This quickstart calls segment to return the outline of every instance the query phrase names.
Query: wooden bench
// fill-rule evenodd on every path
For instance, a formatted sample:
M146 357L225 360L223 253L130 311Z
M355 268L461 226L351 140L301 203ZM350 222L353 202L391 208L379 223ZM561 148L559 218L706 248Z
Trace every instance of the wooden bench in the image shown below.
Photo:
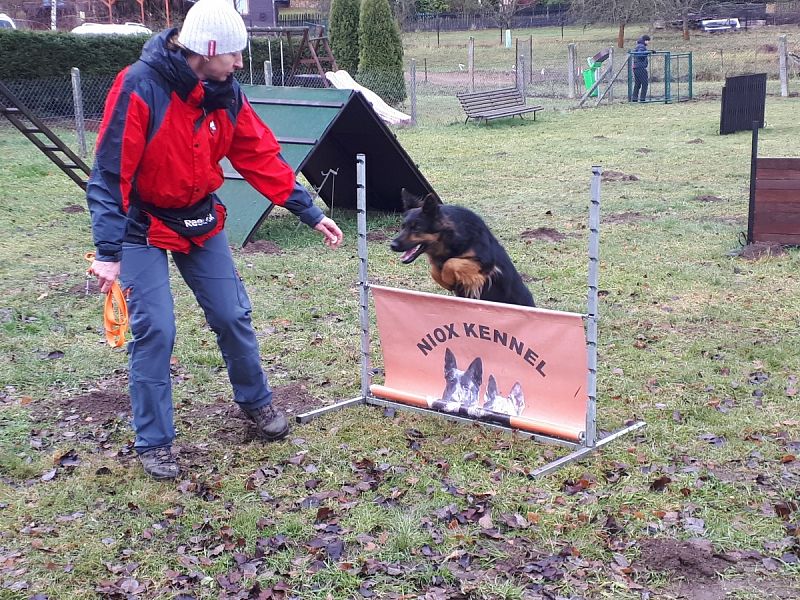
M518 88L504 88L494 90L474 92L466 92L457 94L458 99L467 116L465 123L472 119L488 121L492 119L511 117L518 115L522 118L522 114L533 113L535 121L536 111L543 110L543 106L527 105Z

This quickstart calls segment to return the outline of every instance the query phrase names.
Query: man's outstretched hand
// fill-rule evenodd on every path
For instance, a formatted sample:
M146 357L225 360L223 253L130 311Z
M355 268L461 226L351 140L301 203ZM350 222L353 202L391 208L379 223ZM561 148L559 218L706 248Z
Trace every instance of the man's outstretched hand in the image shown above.
M332 249L338 248L343 240L343 233L332 219L325 217L313 228L323 234L324 238L324 243Z

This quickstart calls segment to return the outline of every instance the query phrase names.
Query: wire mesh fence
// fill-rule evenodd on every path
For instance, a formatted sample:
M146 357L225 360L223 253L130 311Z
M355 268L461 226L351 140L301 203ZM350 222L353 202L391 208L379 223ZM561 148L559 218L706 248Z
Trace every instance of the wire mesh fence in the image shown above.
M585 41L568 44L554 38L541 39L523 35L507 48L495 38L475 41L470 52L470 42L440 46L430 43L418 43L406 50L406 68L402 79L395 73L355 74L355 81L377 93L396 109L415 116L418 124L454 123L465 118L455 95L460 92L516 87L538 104L543 100L564 101L561 105L577 102L587 91L585 73L593 56L604 50L611 50L599 73L609 70L606 82L598 88L603 102L627 101L630 77L628 68L623 68L628 52ZM784 92L780 78L781 52L784 56L786 94L797 94L800 86L800 51L791 35L784 44L775 33L757 38L742 36L739 46L727 38L725 47L711 47L674 54L670 74L665 73L661 60L651 60L650 79L653 93L665 87L666 77L681 99L685 99L690 82L694 98L720 96L726 77L757 72L767 73L767 94L778 95ZM22 103L48 124L68 127L75 124L75 105L71 74L66 72L63 77L5 82ZM244 69L236 73L239 82L258 85L298 85L315 87L326 86L327 80L311 66L293 73L287 64L282 70L271 65L253 64L246 55ZM86 131L96 131L101 120L106 95L113 82L113 76L81 76L80 93ZM1 119L0 126L8 126L7 120ZM606 89L612 77L614 82L610 90ZM571 60L570 45L574 48Z

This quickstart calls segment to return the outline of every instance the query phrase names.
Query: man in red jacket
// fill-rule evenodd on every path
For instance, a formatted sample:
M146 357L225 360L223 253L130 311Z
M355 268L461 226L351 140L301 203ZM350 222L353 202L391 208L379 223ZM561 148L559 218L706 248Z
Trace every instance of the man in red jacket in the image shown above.
M146 473L157 479L175 479L180 470L170 448L175 437L170 376L170 363L176 331L168 268L168 250L184 281L192 290L214 332L227 367L236 402L255 425L261 438L269 441L284 438L290 429L286 417L272 407L272 392L260 364L259 349L250 318L251 304L236 270L224 230L226 210L214 193L225 180L219 162L224 156L251 185L277 205L283 206L323 235L328 247L337 249L343 238L340 228L315 205L306 189L296 182L293 169L282 159L276 138L255 113L231 74L243 66L241 52L247 42L247 31L240 15L227 0L199 0L188 12L182 28L165 31L146 42L140 60L120 72L108 96L87 193L97 257L91 267L105 293L118 277L127 298L132 339L129 343L129 385L136 438L134 445Z

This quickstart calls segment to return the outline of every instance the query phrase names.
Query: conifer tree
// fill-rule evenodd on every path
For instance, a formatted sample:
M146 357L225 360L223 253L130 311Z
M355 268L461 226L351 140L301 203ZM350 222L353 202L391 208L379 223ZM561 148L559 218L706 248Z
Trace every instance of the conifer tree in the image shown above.
M406 98L406 93L403 69L403 49L398 26L392 14L388 0L362 0L359 22L359 56L358 79L361 84L377 93L389 104L398 104Z
M359 57L358 31L360 10L360 0L332 0L330 9L328 34L332 52L339 68L345 70L353 76L357 73Z

